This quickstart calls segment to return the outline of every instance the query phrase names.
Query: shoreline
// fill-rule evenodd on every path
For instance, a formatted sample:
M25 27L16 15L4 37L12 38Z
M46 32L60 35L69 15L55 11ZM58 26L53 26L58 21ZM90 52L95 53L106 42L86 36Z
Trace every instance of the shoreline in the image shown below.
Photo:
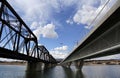
M27 65L27 62L0 62L0 65Z
M88 61L84 61L84 65L120 65L120 60L88 60L90 61L86 60ZM27 65L27 62L23 62L22 60L22 62L18 61L10 61L12 62L4 61L0 61L0 65ZM75 63L71 64L74 65L74 64Z
M88 60L90 61L85 61L84 65L120 65L120 60Z

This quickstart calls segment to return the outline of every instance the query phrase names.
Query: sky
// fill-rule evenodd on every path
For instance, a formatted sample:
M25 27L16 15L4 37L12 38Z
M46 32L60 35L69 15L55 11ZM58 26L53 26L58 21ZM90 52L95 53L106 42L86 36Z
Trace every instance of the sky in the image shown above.
M82 40L92 29L96 23L109 9L115 2L117 0L86 0L88 1L84 0L7 0L10 4L20 16L28 26L31 29L38 39L38 43L45 46L53 56L53 57L58 58L64 58L71 53L74 49L74 48L78 46ZM97 21L93 21L99 13L103 8L104 8L103 12L99 15ZM118 55L116 56L112 56L108 58L114 58L118 57ZM107 3L109 3L105 6L103 6Z

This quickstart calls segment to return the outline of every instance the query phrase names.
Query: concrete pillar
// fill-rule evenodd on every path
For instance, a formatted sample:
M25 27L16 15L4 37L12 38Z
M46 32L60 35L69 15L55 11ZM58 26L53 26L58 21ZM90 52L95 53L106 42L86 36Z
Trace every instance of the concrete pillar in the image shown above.
M67 68L70 68L72 62L68 62L70 63L67 63Z
M51 65L49 64L45 64L44 62L44 69L47 69L51 67Z
M27 71L39 71L43 70L43 63L41 62L28 62L27 65Z
M48 63L45 64L44 62L44 69L46 69L56 66L55 64L50 64L52 63L46 64Z
M60 65L64 67L70 68L71 64L73 63L71 62L67 63L61 64Z
M47 64L49 63L36 62L28 62L27 65L27 71L39 71L47 69L52 67L56 65L54 64L50 64L52 63Z
M75 64L76 69L82 70L82 69L84 62L83 60L77 60L76 59Z

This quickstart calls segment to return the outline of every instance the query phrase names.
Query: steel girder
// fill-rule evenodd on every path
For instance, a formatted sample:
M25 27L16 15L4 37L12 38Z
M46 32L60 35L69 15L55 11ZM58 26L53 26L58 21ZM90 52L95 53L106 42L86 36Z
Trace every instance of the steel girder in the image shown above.
M40 45L38 48L38 43L37 38L34 34L25 23L21 18L11 6L6 0L0 0L0 48L2 48L18 53L26 55L32 57L42 60L44 60L50 62L56 62L56 61L49 53L45 47L42 47L43 50L42 51ZM42 58L43 57L45 58Z

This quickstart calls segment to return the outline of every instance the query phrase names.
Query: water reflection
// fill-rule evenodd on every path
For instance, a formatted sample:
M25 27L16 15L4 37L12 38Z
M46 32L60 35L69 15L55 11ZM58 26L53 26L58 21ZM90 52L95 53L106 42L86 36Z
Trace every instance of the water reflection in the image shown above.
M67 68L59 66L60 67L56 66L58 67L55 67L42 71L37 72L33 71L35 72L27 71L26 73L26 77L24 78L84 78L82 71L78 70L72 70L71 68Z
M34 78L32 77L37 78L37 72L28 72L27 70L26 75L26 77L24 78Z
M70 68L62 67L64 71L65 77L66 78L84 78L83 72L80 70L73 70Z
M73 74L71 68L62 67L63 69L63 70L65 77L63 78L73 78Z
M75 78L84 78L83 72L80 70L76 70Z
M120 78L120 65L105 65L99 66L101 65L97 66L84 66L82 70L82 71L78 70L77 71L73 65L71 68L66 68L59 66L54 67L46 70L37 72L29 71L25 72L25 68L27 67L23 66L15 66L11 65L11 66L0 65L0 78Z
M51 76L54 76L50 73L55 69L53 68L50 69L46 70L42 71L44 70L40 71L26 71L26 77L24 78L55 78Z

